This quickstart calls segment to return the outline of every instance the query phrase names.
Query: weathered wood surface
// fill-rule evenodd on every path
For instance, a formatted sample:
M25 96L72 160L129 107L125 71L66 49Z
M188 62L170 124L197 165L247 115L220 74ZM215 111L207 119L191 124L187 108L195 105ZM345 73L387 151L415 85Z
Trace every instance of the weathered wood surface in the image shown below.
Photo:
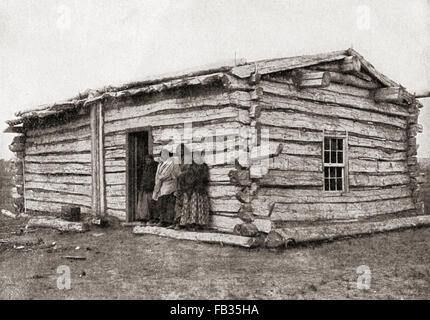
M26 200L47 201L47 202L51 201L58 202L65 204L75 205L82 206L91 206L91 196L89 195L67 194L69 193L48 191L26 190L25 195Z
M383 189L361 190L351 190L347 193L337 192L327 192L320 190L293 189L271 188L259 188L255 198L251 201L253 209L253 214L259 216L270 216L275 203L300 203L304 204L309 203L356 203L376 201L409 197L411 196L411 190L407 185L398 187Z
M245 65L232 68L231 73L241 78L246 78L250 76L256 69L261 75L265 74L294 69L301 68L313 65L320 63L334 61L343 59L347 56L344 51L340 51L336 52L332 52L327 54L309 55L296 57L284 58L270 60L258 61L252 64Z
M89 226L85 223L79 222L73 222L67 221L60 219L47 216L46 217L40 216L42 217L36 217L32 218L28 221L27 228L50 228L65 232L85 232L89 230Z
M55 183L48 183L28 181L26 184L26 190L34 190L34 189L38 190L68 193L82 195L91 195L91 186L88 184L77 184Z
M56 202L56 199L52 198L51 201L43 201L26 199L26 209L29 210L38 212L43 213L48 213L57 214L61 211L61 207L66 203ZM86 214L91 213L91 209L90 207L80 206L81 208L81 212Z
M139 235L155 235L181 240L188 240L199 241L209 243L215 243L225 245L241 246L242 247L250 248L255 247L254 238L250 237L246 237L221 233L205 232L199 232L181 231L163 228L159 227L141 226L137 226L133 228L133 233Z
M275 170L269 170L268 174L261 179L259 181L260 186L322 186L322 177L320 172L295 171Z
M406 130L397 129L393 127L385 127L371 123L363 123L352 120L332 117L333 118L311 114L306 114L293 112L265 110L259 119L262 125L277 126L282 126L283 122L287 125L304 128L311 130L320 130L323 128L327 130L342 130L369 137L376 137L393 141L406 141Z
M37 174L33 174L27 173L25 176L26 183L31 182L36 182L60 184L76 184L91 185L91 175L69 175L65 174L59 175L54 175L46 174L48 175Z
M33 155L53 153L57 154L68 153L89 152L91 149L91 144L89 140L83 140L81 141L69 142L65 143L61 143L41 145L36 144L30 145L26 148L26 155Z
M410 183L410 178L408 174L401 173L385 174L372 174L354 173L350 173L349 178L349 183L350 187L385 187L399 185L404 185Z
M68 133L72 134L73 131L77 132L84 127L89 128L90 120L88 115L82 116L68 121L62 124L49 125L39 126L34 128L30 128L30 129L26 131L26 136L30 139L34 137L49 137L48 134L56 134L60 136L63 132L67 135Z
M383 114L405 117L409 116L408 110L401 106L388 103L377 103L373 100L355 96L339 94L325 90L313 88L308 88L300 90L295 89L293 86L263 80L258 84L263 90L265 94L269 94L292 98L300 99L331 104L336 104L348 107L365 110L376 112Z
M42 156L34 155L29 155L25 156L25 161L27 162L38 163L90 163L91 161L91 155L88 151L87 153L62 154L60 155L40 155Z
M76 163L39 163L25 162L25 169L26 173L41 174L70 174L87 175L91 175L91 168L90 164Z
M67 141L85 140L89 140L91 135L89 125L83 125L85 126L75 128L71 128L67 131L63 131L59 130L56 132L46 134L36 135L28 134L27 143L40 144L49 144L62 142Z
M411 104L414 100L414 96L406 92L406 90L401 87L388 87L386 88L381 88L375 91L374 97L375 101L380 102L387 102L405 105L407 105Z
M271 219L274 221L312 221L338 219L347 219L368 217L385 214L405 211L415 209L412 199L410 197L406 198L381 200L370 202L351 203L353 202L344 203L275 203L271 215Z
M239 121L243 123L249 123L250 121L248 111L234 107L224 107L222 108L216 108L206 109L199 111L186 111L172 115L167 116L165 115L158 115L143 117L139 117L123 120L111 122L107 122L105 125L105 132L110 133L127 129L145 126L168 126L181 125L188 122L205 122L222 119L226 120Z
M128 119L138 117L147 117L155 114L164 112L164 115L168 113L178 115L178 111L190 111L186 109L200 110L209 109L216 107L220 108L231 105L241 106L245 108L250 108L251 95L247 92L241 91L235 91L233 92L221 92L206 96L199 95L194 97L167 99L135 106L116 106L107 110L105 114L105 121L109 122Z
M407 228L411 228L425 226L430 226L430 216L420 216L390 219L382 221L372 222L366 222L330 224L310 227L299 227L276 229L275 232L279 234L284 240L293 239L298 243L303 242L327 240L332 240L348 236L354 236L384 232Z
M333 107L326 104L288 98L275 96L263 96L261 105L262 105L264 113L264 109L275 110L286 110L330 117L349 119L355 121L380 123L385 125L394 126L405 129L407 125L407 120L398 117L381 114L374 112L339 106Z

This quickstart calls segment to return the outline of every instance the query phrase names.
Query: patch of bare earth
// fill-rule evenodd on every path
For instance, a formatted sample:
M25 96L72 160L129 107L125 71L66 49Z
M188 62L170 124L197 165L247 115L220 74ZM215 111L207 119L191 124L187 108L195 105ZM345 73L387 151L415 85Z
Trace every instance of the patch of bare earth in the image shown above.
M0 299L187 299L416 299L430 299L430 228L409 230L290 249L282 251L271 251L264 249L247 249L168 239L154 236L134 236L129 228L94 229L84 234L62 234L55 231L43 230L21 236L43 239L45 245L25 246L19 250L10 245L0 245ZM63 264L71 268L71 290L58 290L57 285L57 268ZM371 273L370 290L357 290L357 268L361 265L369 266ZM0 233L16 232L26 222L0 217ZM66 260L66 255L81 256L87 260ZM93 235L98 233L105 233L98 236ZM0 238L9 236L4 234Z

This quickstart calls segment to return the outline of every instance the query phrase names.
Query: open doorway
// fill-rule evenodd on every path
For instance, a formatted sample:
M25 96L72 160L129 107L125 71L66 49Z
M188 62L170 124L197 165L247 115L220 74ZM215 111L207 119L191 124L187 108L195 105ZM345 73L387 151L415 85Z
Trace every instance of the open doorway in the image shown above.
M127 175L127 221L129 222L136 221L136 214L139 192L142 185L142 167L145 155L152 154L152 135L150 129L141 130L128 133Z

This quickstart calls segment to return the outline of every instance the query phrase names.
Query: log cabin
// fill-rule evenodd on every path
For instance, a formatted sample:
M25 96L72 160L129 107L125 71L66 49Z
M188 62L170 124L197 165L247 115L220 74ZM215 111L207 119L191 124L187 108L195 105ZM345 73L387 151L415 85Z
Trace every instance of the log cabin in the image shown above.
M423 201L419 191L416 135L423 129L418 123L419 110L423 105L402 86L379 72L355 50L349 49L330 53L248 62L241 60L230 64L149 78L117 87L110 86L95 90L88 90L68 100L18 112L5 131L17 134L9 148L16 153L17 165L15 208L30 214L57 214L64 205L78 206L85 215L110 216L129 222L134 220L138 187L138 166L144 154L151 153L157 160L163 148L172 150L181 141L194 151L204 151L204 158L210 169L211 228L227 234L239 230L238 226L253 224L260 235L289 238L300 229L312 239L328 233L330 238L365 227L374 230L386 230L411 223L410 219L423 214Z

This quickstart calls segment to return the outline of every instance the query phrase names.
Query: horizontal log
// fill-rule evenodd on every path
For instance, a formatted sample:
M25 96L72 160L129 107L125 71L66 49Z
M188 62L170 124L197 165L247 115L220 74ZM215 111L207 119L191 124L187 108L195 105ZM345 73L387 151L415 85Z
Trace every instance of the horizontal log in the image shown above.
M331 81L336 83L353 86L356 87L366 89L376 89L381 87L378 83L372 81L364 80L362 78L355 75L349 74L344 74L336 72L330 72L330 77Z
M126 210L126 197L124 196L114 196L116 197L107 196L106 199L106 204L107 208L117 210Z
M348 95L369 99L373 99L373 94L371 89L359 88L354 86L343 84L332 82L331 82L329 86L324 88L321 88L321 90L331 92L333 92L337 94Z
M27 228L50 228L58 230L64 232L85 232L89 230L89 226L85 223L79 222L74 222L66 221L61 219L49 217L36 217L30 219L27 224Z
M406 131L404 130L386 127L380 125L360 123L352 120L329 117L292 112L282 111L271 111L267 110L261 113L260 121L262 125L277 126L282 126L283 123L287 123L292 124L296 127L301 127L310 130L320 130L322 129L334 131L338 131L342 130L369 137L377 137L383 139L389 139L393 141L405 141L406 137Z
M90 126L86 126L75 128L71 128L70 131L59 131L48 134L38 136L34 136L30 135L27 139L27 143L38 144L36 145L45 144L55 144L61 142L67 141L84 140L89 140L91 136Z
M120 147L126 147L127 135L126 133L116 133L114 134L105 136L104 141L104 146L105 148Z
M382 221L368 222L333 224L322 225L320 226L305 227L283 228L274 230L284 239L293 239L297 243L314 241L331 240L348 236L355 236L367 234L373 234L379 232L384 232L407 228L411 228L430 225L430 216L417 216L415 217L411 217L388 219Z
M259 181L260 186L322 186L322 176L320 172L309 172L295 171L273 170L269 170L268 174L261 179Z
M249 123L250 121L248 111L239 109L235 107L226 107L224 108L219 108L207 109L200 111L183 112L172 116L171 114L140 117L112 122L107 122L105 125L105 133L109 133L122 130L146 126L163 126L182 125L188 122L193 122L193 123L224 119L227 121L228 119L245 123Z
M74 154L52 155L44 155L40 156L34 155L29 155L25 156L25 161L27 162L40 163L91 163L91 153L78 153Z
M406 157L406 152L401 152L387 151L383 149L375 148L362 147L350 146L348 149L348 158L365 159L377 160L390 161L395 161L406 160L407 156Z
M125 159L127 155L126 149L124 148L118 148L110 150L105 150L105 159L106 161L118 159Z
M242 66L234 67L231 71L232 74L237 76L241 78L248 78L256 69L262 75L272 73L306 67L320 63L341 60L345 58L346 56L344 51L340 51L338 52L334 52L327 54L309 55L269 60L260 61L253 64L249 64Z
M106 188L106 196L109 197L125 197L126 195L126 188L125 184L120 184L118 185L107 185Z
M390 87L386 88L381 88L375 91L374 97L375 101L380 102L386 102L407 105L411 104L414 100L414 97L401 87Z
M161 112L174 114L181 110L184 112L188 109L194 109L198 108L203 109L233 105L242 106L249 109L251 100L249 92L237 91L232 92L223 92L210 95L198 96L184 98L163 100L136 106L116 106L105 111L105 121L110 122L132 118L152 116L157 113L161 113Z
M389 149L401 151L406 151L408 146L406 142L398 141L393 141L385 139L378 139L375 137L371 138L356 136L349 134L348 138L348 142L349 146L363 147L370 148L376 148Z
M27 138L29 138L41 136L45 136L49 134L57 134L61 132L68 131L75 131L83 127L90 125L90 119L88 115L87 115L76 118L68 120L68 121L62 124L54 123L47 125L40 126L26 130L26 134Z
M228 215L223 215L215 214L211 215L210 224L209 223L209 228L220 231L224 232L233 233L233 230L235 226L236 225L244 222L236 216L228 216L229 213L225 213Z
M205 124L201 126L195 123L189 123L186 125L192 125L190 132L184 130L183 124L178 127L170 127L154 128L152 132L154 144L164 144L172 141L185 140L189 141L192 135L192 141L196 142L203 141L207 137L239 136L246 131L242 124L236 121L225 122L221 122L212 124Z
M381 114L364 110L361 110L347 107L337 106L335 108L327 106L326 104L307 101L274 96L264 96L262 100L263 113L264 109L275 110L286 110L323 116L347 119L363 122L371 122L380 123L386 125L395 126L404 129L407 127L407 120L398 117Z
M25 178L26 183L31 182L53 183L66 184L83 184L90 185L91 183L91 176L67 175L50 175L32 174L26 173Z
M322 162L321 157L317 158L313 157L301 156L296 156L290 155L282 154L274 158L269 160L269 167L270 169L290 171L307 171L322 172Z
M91 143L88 139L88 141L78 141L66 143L51 144L45 145L41 145L33 144L26 147L26 155L36 155L41 154L54 153L59 154L64 153L91 152Z
M30 190L25 190L25 196L26 200L45 201L49 202L50 201L55 202L72 205L81 206L91 207L91 195L80 195L63 193L50 191L46 192Z
M295 73L293 70L294 76L294 81L296 85L300 88L308 88L325 87L329 86L330 82L330 76L328 72L308 72L304 73L299 71Z
M358 159L349 159L349 172L358 172L381 173L403 173L408 172L408 167L405 161L373 161Z
M258 84L263 89L265 93L287 97L319 102L330 104L336 104L353 108L366 110L389 115L393 115L405 117L409 117L409 113L403 107L388 103L377 103L373 100L354 96L339 94L320 89L312 88L297 90L292 86L263 80Z
M26 190L39 190L47 192L51 191L58 192L62 192L81 195L91 195L91 186L87 184L83 184L55 183L37 182L28 181L26 184Z
M39 212L44 213L59 214L61 211L61 207L64 206L64 203L55 202L39 201L32 200L28 199L26 199L25 203L26 207L26 210L36 211ZM88 214L92 213L91 212L91 208L88 207L80 206L81 210L81 213Z
M321 190L292 189L272 188L259 188L256 197L252 201L253 214L259 216L269 216L275 203L356 203L392 199L410 197L411 193L409 186L401 186L384 189L362 190L351 190L345 193L341 192L328 192Z
M204 242L209 243L215 243L223 245L230 245L251 248L255 246L255 240L251 237L246 237L235 235L231 235L223 233L196 232L184 231L180 231L158 227L148 227L137 226L133 228L133 233L139 235L144 235L146 234L155 235L181 240L188 240Z
M239 211L241 207L241 202L236 199L227 199L229 200L221 199L215 199L211 198L210 201L211 210L215 212L231 212L235 213L239 212Z
M408 174L400 174L402 173L386 175L368 174L359 174L351 173L349 176L349 185L352 187L385 187L397 185L404 185L410 183L410 178Z
M271 217L273 221L315 221L322 220L345 219L353 219L400 212L415 209L414 205L411 198L402 198L400 199L396 199L382 200L370 202L350 203L323 203L301 204L275 203L272 212Z
M39 163L25 162L25 171L29 173L42 174L69 174L90 175L91 173L91 168L90 164L74 163Z

